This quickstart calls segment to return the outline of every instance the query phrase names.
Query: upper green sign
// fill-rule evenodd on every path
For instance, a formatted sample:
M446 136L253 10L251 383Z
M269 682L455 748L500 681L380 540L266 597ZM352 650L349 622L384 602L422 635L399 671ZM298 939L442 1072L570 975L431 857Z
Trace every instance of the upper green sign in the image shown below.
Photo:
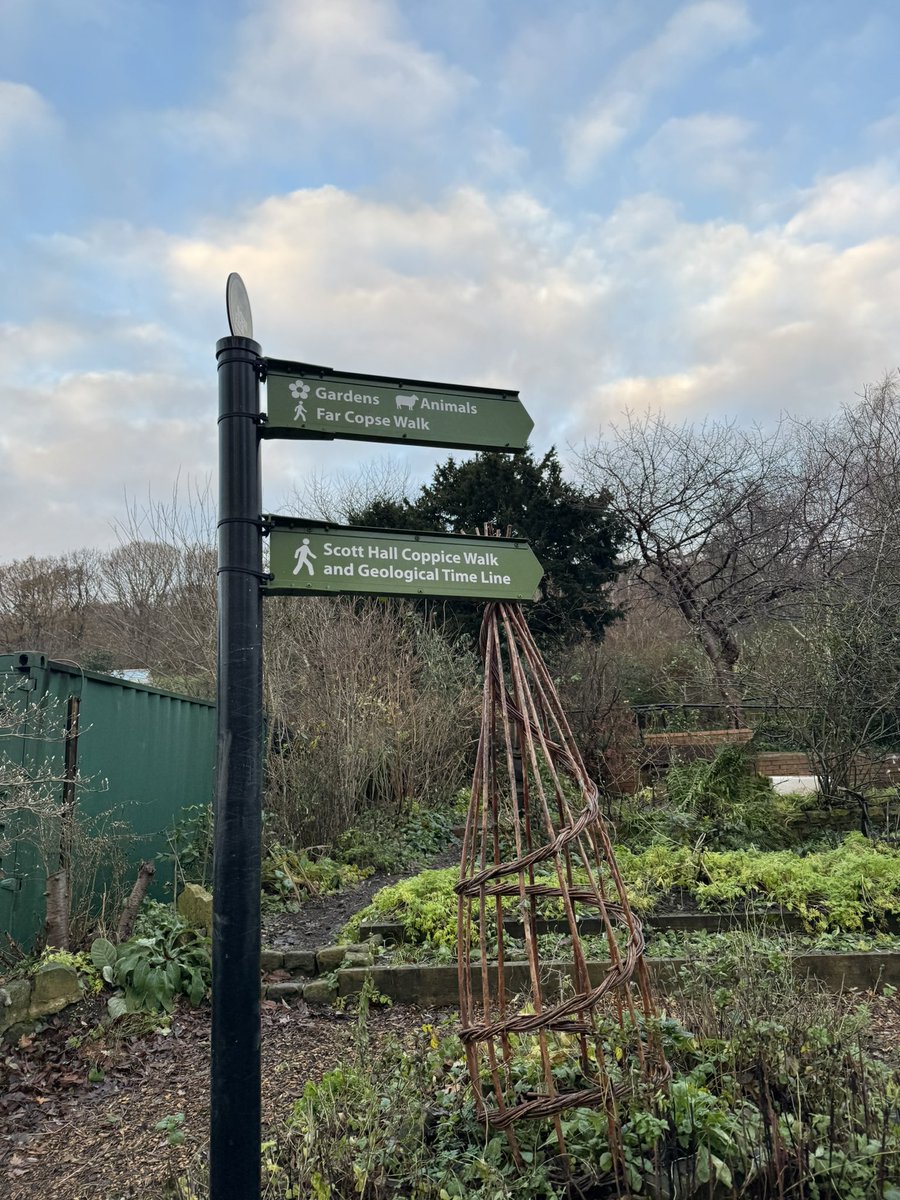
M544 571L526 541L502 538L473 538L449 534L337 526L282 517L265 518L271 529L269 541L271 582L265 585L266 592L281 594L343 593L520 601L532 601Z
M267 359L267 419L262 429L264 436L350 438L471 449L524 450L534 424L515 392L332 371L324 368Z

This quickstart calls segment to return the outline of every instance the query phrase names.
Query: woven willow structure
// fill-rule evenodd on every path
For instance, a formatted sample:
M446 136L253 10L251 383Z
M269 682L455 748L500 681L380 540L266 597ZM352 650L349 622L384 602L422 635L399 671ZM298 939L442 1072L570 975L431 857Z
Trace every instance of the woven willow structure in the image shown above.
M461 1028L470 1079L480 1112L494 1127L506 1130L514 1153L519 1155L513 1128L523 1118L550 1118L555 1124L563 1164L568 1163L559 1114L571 1106L606 1109L615 1157L618 1100L640 1086L662 1087L669 1073L656 1038L641 924L631 911L600 810L596 784L588 777L550 676L517 604L495 603L486 607L481 634L485 679L480 740L462 850L458 910L458 961ZM580 916L601 917L610 963L602 977L591 979L579 932ZM525 1050L539 1056L541 1084L529 1094L514 1090L513 1057ZM565 964L543 962L538 938L549 924L570 938ZM517 937L524 937L524 988L507 982L505 967L523 954L508 951L512 923ZM560 1091L552 1068L562 1060L579 1064L577 1088ZM608 1045L611 1027L624 1053L607 1064L601 1029Z

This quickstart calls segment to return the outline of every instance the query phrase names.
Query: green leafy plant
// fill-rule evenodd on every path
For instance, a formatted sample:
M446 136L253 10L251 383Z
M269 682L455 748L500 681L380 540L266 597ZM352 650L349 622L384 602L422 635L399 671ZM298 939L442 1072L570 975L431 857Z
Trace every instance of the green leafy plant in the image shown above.
M182 921L174 911L156 904L150 914L142 915L137 935L118 946L103 938L93 941L90 957L106 982L122 989L108 1001L109 1014L115 1018L131 1012L173 1011L178 995L185 995L193 1006L198 1006L207 994L211 983L210 939Z
M175 825L166 832L167 850L157 857L171 864L173 895L184 882L193 882L207 887L211 879L213 836L213 823L212 806L208 804L196 804L183 808Z
M283 904L298 905L311 896L327 894L358 883L372 873L370 868L361 868L353 864L338 861L326 855L316 857L306 850L292 850L274 840L269 847L262 861L261 876L264 894Z
M859 834L851 834L833 848L803 855L788 851L703 851L659 842L638 853L619 845L615 855L633 907L639 912L691 903L708 912L731 911L737 906L766 911L774 905L799 915L811 933L877 933L891 917L900 916L900 850L890 845L873 844ZM459 875L456 867L421 873L377 892L370 903L349 921L341 935L350 942L359 939L361 923L388 920L402 924L406 942L427 944L431 949L456 947L457 899L453 889Z
M166 1143L171 1146L177 1146L184 1143L185 1137L182 1127L185 1119L184 1113L181 1112L165 1116L154 1125L154 1129L166 1135Z
M352 827L338 841L334 852L341 860L360 868L391 873L426 864L439 854L458 849L459 842L453 831L460 823L465 811L464 805L468 798L467 793L463 793L463 807L458 796L455 804L437 808L429 808L413 803L408 817L401 824L373 814L370 824Z
M27 974L33 974L44 965L57 965L69 967L77 972L82 989L87 994L98 994L102 989L102 983L97 968L87 953L76 952L50 947L46 947L38 958L32 961L27 968Z
M847 1015L841 999L817 992L787 969L773 977L764 956L747 954L724 983L717 973L702 973L702 996L693 1002L682 996L687 1024L666 1017L653 1023L674 1074L669 1087L656 1091L641 1086L634 1056L615 1020L600 1024L591 1062L602 1056L613 1083L622 1087L617 1147L612 1144L606 1112L576 1107L560 1114L574 1186L566 1182L551 1123L529 1120L516 1126L518 1164L505 1137L484 1124L467 1083L463 1047L448 1027L425 1024L414 1038L371 1045L362 1009L349 1059L305 1087L286 1123L272 1132L263 1149L268 1199L308 1196L321 1200L358 1196L373 1200L400 1195L425 1200L559 1200L570 1196L670 1195L701 1200L712 1195L803 1196L811 1200L889 1200L900 1163L900 1120L897 1116L898 1084L893 1071L867 1050L865 1009ZM532 1038L510 1036L502 1067L516 1090L526 1095L545 1087L543 1059ZM548 1046L556 1087L570 1089L580 1084L582 1064L576 1047L566 1034L549 1034ZM183 1184L196 1197L205 1193L195 1176Z
M764 850L796 846L805 811L814 803L814 797L776 794L768 780L751 770L745 750L738 746L723 746L712 760L675 761L666 774L663 789L646 789L616 804L615 821L618 839L633 849L645 848L656 842L693 846L701 843L706 849L723 850L754 846Z

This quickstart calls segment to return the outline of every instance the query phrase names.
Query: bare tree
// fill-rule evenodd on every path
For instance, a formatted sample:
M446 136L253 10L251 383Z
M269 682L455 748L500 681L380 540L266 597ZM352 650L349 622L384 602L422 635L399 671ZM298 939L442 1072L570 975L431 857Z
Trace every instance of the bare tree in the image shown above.
M98 556L96 552L84 549L62 555L13 561L0 567L0 640L7 651L29 648L41 650L55 657L74 658L79 656L85 646L93 611L99 595Z
M409 497L410 482L408 470L394 458L383 457L363 464L354 472L341 472L330 474L315 472L306 477L302 486L296 489L285 505L287 510L302 518L340 522L352 521L353 515L366 509L376 502L400 504Z
M707 421L699 425L669 423L662 414L635 417L629 414L624 425L582 452L581 466L585 481L593 491L610 490L613 507L627 525L634 555L632 572L651 593L680 613L712 665L716 686L734 725L742 724L741 693L736 675L742 627L785 607L815 579L837 570L849 551L846 524L854 489L859 487L822 442L805 437L802 427L783 425L772 433L739 428L732 422Z
M125 517L115 528L121 544L102 560L107 605L106 619L115 633L120 658L151 669L157 679L182 692L210 697L215 691L216 584L215 517L208 484L191 488L186 501L179 494L177 485L168 501L148 500L145 505L130 504Z
M756 687L780 704L780 723L789 729L795 743L807 751L826 795L852 794L860 805L862 829L868 831L864 791L882 759L896 749L900 736L900 486L900 380L895 372L868 388L834 420L804 425L804 440L821 475L834 491L843 486L846 499L840 522L839 570L822 571L805 591L787 627L762 631L772 644L748 673Z

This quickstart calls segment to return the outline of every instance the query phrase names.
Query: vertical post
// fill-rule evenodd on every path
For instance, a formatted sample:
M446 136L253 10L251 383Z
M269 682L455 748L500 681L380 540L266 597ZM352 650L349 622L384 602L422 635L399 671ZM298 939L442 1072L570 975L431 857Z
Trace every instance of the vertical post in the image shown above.
M260 866L262 750L262 534L258 428L260 344L247 337L230 336L216 343L219 387L218 660L218 731L213 884L210 1176L210 1200L258 1200L260 1193L261 1080L260 1055Z

